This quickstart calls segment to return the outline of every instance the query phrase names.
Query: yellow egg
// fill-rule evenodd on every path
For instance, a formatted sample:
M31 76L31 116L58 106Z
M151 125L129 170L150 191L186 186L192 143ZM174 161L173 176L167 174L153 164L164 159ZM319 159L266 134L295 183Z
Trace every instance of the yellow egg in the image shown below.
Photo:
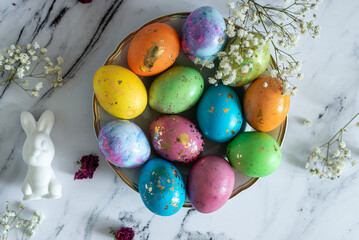
M100 104L107 112L116 117L124 119L131 119L136 117L142 113L146 107L147 103L147 93L144 85L138 76L129 70L123 67L114 65L105 65L98 69L94 75L93 84L95 94Z

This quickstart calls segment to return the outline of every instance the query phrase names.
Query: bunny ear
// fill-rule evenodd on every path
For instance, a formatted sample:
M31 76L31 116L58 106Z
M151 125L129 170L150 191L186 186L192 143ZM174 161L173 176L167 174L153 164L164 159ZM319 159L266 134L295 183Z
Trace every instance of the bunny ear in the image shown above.
M22 113L21 111L20 122L22 127L27 135L29 135L32 131L36 129L36 121L35 119L31 113L27 111L23 111Z
M41 116L39 120L38 119L37 128L40 131L44 131L45 133L49 135L53 127L55 119L53 111L49 110L46 110Z

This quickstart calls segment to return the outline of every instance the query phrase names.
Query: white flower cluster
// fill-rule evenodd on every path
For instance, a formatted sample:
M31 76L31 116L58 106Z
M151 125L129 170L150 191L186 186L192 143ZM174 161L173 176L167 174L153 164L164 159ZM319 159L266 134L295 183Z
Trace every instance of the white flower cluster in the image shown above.
M358 112L346 125L342 128L325 144L319 147L314 148L312 152L309 156L306 162L305 167L310 170L310 174L319 176L321 178L328 178L332 179L339 178L343 171L343 170L347 163L349 163L353 166L357 166L357 162L352 160L351 150L347 148L346 144L343 140L343 133L346 132L346 128L359 114Z
M14 210L10 209L10 205L7 201L6 210L1 213L0 216L0 235L1 239L8 239L8 235L10 231L11 230L17 228L15 229L20 229L20 227L23 231L23 237L26 237L26 239L29 239L35 232L39 228L39 224L43 221L43 217L40 212L36 211L34 213L31 219L23 219L20 215L25 208L26 207L22 204L18 205L19 210L18 212Z
M25 46L20 45L16 46L12 44L9 49L3 49L2 54L0 54L0 73L5 73L6 78L4 80L0 80L0 86L2 86L14 83L23 89L33 97L39 97L39 92L43 87L43 83L39 82L32 88L28 88L30 84L28 80L23 80L24 78L29 79L44 79L49 81L54 87L58 86L62 86L61 67L60 67L64 60L61 56L57 58L57 63L56 65L46 56L47 50L46 48L41 48L39 43L35 42L33 45L29 44ZM41 72L36 71L40 65L45 65L43 71ZM34 65L31 70L32 62Z
M295 96L297 88L288 81L288 77L295 77L300 80L303 79L303 74L299 72L301 69L301 63L293 58L294 57L283 49L291 49L296 48L300 39L300 34L309 34L314 38L318 37L320 33L320 26L316 24L313 19L306 20L309 11L313 11L317 9L322 0L295 0L293 2L285 0L284 4L291 4L288 6L273 6L269 4L262 5L253 0L242 0L235 2L228 2L227 6L230 12L230 15L227 20L227 26L226 33L229 38L238 37L242 39L242 44L235 50L230 49L230 53L219 52L218 56L220 60L219 67L224 69L217 71L215 76L209 79L209 83L216 84L221 81L225 84L231 84L236 78L236 72L232 64L235 62L240 66L236 66L244 73L250 72L253 66L241 63L247 63L246 59L249 59L253 53L251 47L255 46L259 47L264 46L266 42L270 42L272 46L273 55L277 64L276 68L271 72L271 76L282 80L282 84L283 90L281 94ZM195 62L200 64L205 67L207 66L200 59ZM253 33L257 33L260 37L256 37ZM317 15L313 14L313 18L315 19Z

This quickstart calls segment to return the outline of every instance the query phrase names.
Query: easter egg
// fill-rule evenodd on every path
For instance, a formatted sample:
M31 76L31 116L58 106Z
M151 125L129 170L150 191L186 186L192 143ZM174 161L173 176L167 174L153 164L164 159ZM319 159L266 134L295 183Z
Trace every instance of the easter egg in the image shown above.
M134 123L130 122L126 120L114 120L104 125L99 133L98 138L98 145L101 152L106 159L111 163L119 167L130 168L134 168L139 166L146 162L150 155L150 146L148 141L143 131Z
M258 79L253 82L248 88L245 93L243 102L244 112L246 119L250 126L251 126L258 131L267 132L272 130L279 126L283 122L286 117L289 110L290 104L290 95L282 95L282 83L280 80L267 76Z
M101 106L110 114L118 118L127 119L131 119L136 117L142 113L146 107L147 103L147 93L144 85L137 75L124 67L113 65L105 65L98 69L94 75L93 86L96 97Z
M240 130L243 122L243 119L241 107L239 99L236 93L229 87L219 84L216 86L212 86L206 90L198 105L197 112L197 120L200 128L204 136L215 142L224 142L229 140L235 136Z
M216 211L226 203L232 193L235 181L235 175L232 168L226 160L221 157L214 155L209 155L197 161L193 167L192 167L188 177L188 182L187 186L188 190L188 196L191 203L196 210L202 213L208 213Z
M152 76L162 72L171 66L175 61L179 53L180 47L180 41L177 33L171 26L164 23L154 23L145 26L136 33L129 46L127 57L127 61L130 68L133 72L141 76Z
M212 7L208 6L203 6L193 11L187 18L182 27L181 43L181 47L186 56L190 58L193 62L196 58L200 58L202 60L206 60L213 59L215 54L217 54L224 47L226 36L225 34L226 26L224 19L218 11Z
M165 115L153 121L150 127L150 138L153 146L157 153L164 158L171 161L187 163L191 162L197 159L199 155L203 152L204 146L204 140L202 135L194 124L189 120L184 117L177 115Z
M143 202L150 211L161 216L169 216L174 214L179 211L185 202L186 194L186 187L180 172L178 170L173 164L160 158L155 158L148 161L142 169L139 178L139 191Z
M241 173L248 176L253 177L263 177L268 175L272 173L279 167L281 160L281 151L280 147L276 141L269 135L265 133L259 132L243 132L238 135L228 144L227 149L227 156L232 167Z
M175 66L155 78L149 89L149 105L155 110L162 113L175 114L185 111L192 107L200 98L204 90L204 82L202 77L200 73L196 70L190 67L184 66Z
M244 38L236 37L226 46L224 50L227 54L232 51L234 51L233 48L237 51L242 59L240 62L236 61L237 57L233 54L227 55L229 58L229 63L230 67L236 71L236 78L233 83L229 86L236 87L242 86L254 80L260 76L266 69L268 65L270 58L270 48L268 42L263 45L257 42L264 38L260 34L256 33L250 33L254 36L251 40L244 40ZM246 70L241 68L246 65L246 66L251 65L252 67ZM251 56L247 55L249 50L254 52ZM245 41L248 43L248 47L244 46ZM229 76L228 75L222 79L225 81ZM224 70L220 65L219 70L222 71ZM255 42L253 39L256 39Z

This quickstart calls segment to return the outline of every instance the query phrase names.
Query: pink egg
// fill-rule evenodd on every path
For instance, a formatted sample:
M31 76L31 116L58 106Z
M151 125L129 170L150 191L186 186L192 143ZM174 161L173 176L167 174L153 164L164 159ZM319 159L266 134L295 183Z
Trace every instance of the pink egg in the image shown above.
M231 166L224 158L214 155L210 155L199 159L192 168L189 174L187 188L190 201L194 208L201 213L210 213L215 211L222 207L228 200L232 193L235 181L235 175Z
M179 162L188 163L193 161L197 159L199 155L203 152L204 146L204 140L202 135L199 131L197 127L189 120L181 116L177 115L165 115L153 121L150 127L150 136L152 144L157 153L164 158L171 161L175 162L175 161Z

